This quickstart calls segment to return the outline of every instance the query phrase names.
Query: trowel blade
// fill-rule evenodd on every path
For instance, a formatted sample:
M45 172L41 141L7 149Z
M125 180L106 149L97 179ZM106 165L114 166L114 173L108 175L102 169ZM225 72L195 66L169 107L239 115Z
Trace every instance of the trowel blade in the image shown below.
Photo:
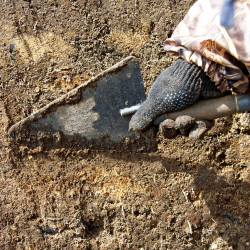
M146 132L141 134L134 132L128 131L130 116L124 118L120 115L119 110L143 102L146 98L142 79L138 62L135 57L128 57L66 94L36 112L18 123L12 126L8 132L11 137L21 143L34 147L40 146L45 147L54 147L59 148L63 147L78 148L87 148L103 150L134 151L150 151L155 148L156 144L155 136L152 128Z

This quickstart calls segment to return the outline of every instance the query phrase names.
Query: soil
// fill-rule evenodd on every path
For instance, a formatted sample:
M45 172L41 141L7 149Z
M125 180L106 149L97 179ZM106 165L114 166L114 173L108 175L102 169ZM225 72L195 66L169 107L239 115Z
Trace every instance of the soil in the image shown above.
M139 60L146 93L161 71L172 64L175 59L164 52L162 45L165 39L171 36L172 32L194 2L174 0L168 1L154 0L48 0L44 1L32 0L1 0L0 19L0 159L1 182L0 249L151 249L250 249L250 228L249 205L250 185L249 181L250 169L249 157L250 153L250 117L248 113L217 119L214 126L202 140L190 140L182 135L174 139L163 139L158 133L157 138L157 150L149 153L134 153L113 151L60 149L38 147L33 149L17 143L6 135L9 127L94 76L130 55L136 56Z

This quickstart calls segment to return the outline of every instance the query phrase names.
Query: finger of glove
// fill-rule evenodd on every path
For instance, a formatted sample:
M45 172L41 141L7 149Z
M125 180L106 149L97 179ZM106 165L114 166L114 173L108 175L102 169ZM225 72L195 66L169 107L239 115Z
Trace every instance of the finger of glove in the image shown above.
M202 139L207 131L213 127L214 123L214 121L202 120L198 121L196 121L196 123L192 129L191 130L189 134L189 138L192 139Z
M171 139L172 139L178 136L179 132L179 131L176 125L174 120L170 119L168 119L164 120L161 124L160 122L159 130L161 134L164 138Z
M185 115L184 116L180 116L176 118L175 123L177 127L180 131L181 134L185 136L188 136L191 128L195 125L195 119L189 116Z
M150 124L156 116L154 114L154 110L152 110L152 108L153 104L151 104L151 100L149 98L144 102L142 103L138 110L132 117L129 124L129 130L136 131L140 131L142 130Z

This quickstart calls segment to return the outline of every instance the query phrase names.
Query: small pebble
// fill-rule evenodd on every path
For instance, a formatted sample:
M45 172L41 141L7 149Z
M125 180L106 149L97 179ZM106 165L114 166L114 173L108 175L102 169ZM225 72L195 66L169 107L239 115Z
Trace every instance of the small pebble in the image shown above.
M204 137L206 131L212 128L212 127L214 123L213 121L203 120L199 120L201 121L196 121L196 124L192 130L190 131L189 136L190 139L199 139L203 138L203 135Z
M9 50L11 54L12 53L14 49L14 44L10 44Z
M177 136L179 132L177 127L176 126L175 121L171 119L167 119L161 123L159 127L159 130L163 137L168 139L172 139L176 137Z
M48 226L46 228L42 229L42 232L48 234L56 234L56 233L55 229L52 228Z
M175 122L177 127L180 131L182 135L186 136L188 135L190 130L195 124L195 119L189 116L181 116L177 118Z

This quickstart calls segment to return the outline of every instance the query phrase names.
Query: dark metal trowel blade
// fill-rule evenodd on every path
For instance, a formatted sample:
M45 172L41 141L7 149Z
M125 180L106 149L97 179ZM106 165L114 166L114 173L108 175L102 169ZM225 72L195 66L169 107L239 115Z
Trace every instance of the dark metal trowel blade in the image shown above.
M128 131L130 116L126 117L121 116L119 110L143 102L146 98L142 79L138 61L133 57L127 57L125 59L69 92L23 120L11 127L8 133L12 138L21 143L35 147L40 146L48 148L63 148L67 147L72 148L88 148L102 150L135 151L150 151L154 149L156 145L155 135L152 128L141 134L134 132Z

